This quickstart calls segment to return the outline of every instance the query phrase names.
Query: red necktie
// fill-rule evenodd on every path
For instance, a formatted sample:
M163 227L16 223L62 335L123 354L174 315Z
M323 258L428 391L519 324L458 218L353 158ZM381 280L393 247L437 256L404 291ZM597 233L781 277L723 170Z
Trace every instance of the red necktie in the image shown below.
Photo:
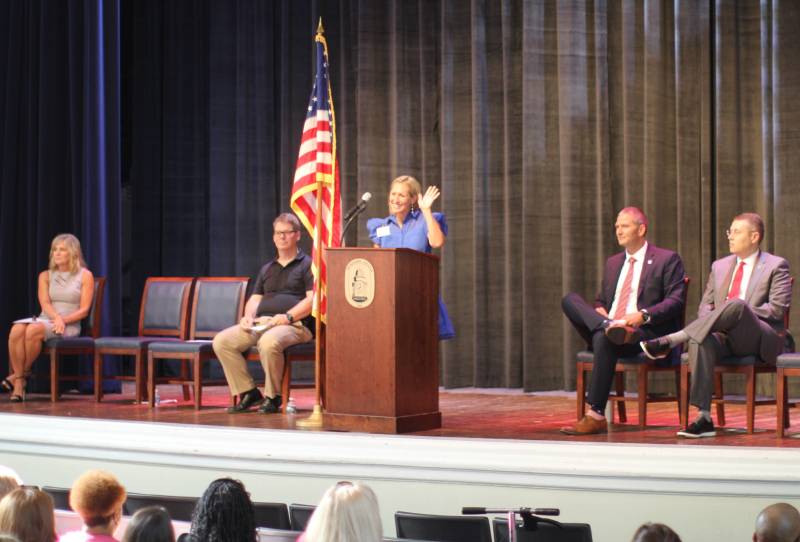
M741 285L743 274L743 269L745 264L745 260L741 260L738 266L732 282L730 290L726 298L726 300L734 299L739 298Z
M632 257L628 260L629 264L628 272L625 278L620 292L620 296L618 302L615 312L612 318L615 320L620 319L626 314L627 307L630 297L634 271L635 258Z

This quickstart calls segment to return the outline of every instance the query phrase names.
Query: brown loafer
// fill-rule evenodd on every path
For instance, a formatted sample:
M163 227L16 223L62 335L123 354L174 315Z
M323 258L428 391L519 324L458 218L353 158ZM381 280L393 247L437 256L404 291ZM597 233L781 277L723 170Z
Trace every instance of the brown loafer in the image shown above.
M637 329L633 327L625 325L612 325L605 329L605 334L611 342L617 345L631 344L637 342L639 338L638 336Z
M560 428L560 432L569 435L584 435L599 434L607 432L607 419L598 420L588 416L585 416L573 426L568 426Z

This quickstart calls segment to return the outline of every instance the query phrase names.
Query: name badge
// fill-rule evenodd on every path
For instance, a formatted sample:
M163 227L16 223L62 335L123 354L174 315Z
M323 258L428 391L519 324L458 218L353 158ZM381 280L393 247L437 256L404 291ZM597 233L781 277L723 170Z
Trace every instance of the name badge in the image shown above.
M381 227L380 227L376 230L376 234L378 238L386 237L386 236L390 235L390 226L386 225Z

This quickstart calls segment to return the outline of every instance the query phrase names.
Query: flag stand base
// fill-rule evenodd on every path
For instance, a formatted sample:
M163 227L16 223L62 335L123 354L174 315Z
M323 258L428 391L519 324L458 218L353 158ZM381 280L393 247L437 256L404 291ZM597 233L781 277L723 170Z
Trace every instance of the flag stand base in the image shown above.
M318 429L322 428L323 424L323 416L321 406L315 403L312 414L307 418L302 420L298 420L295 425L299 428L304 429Z

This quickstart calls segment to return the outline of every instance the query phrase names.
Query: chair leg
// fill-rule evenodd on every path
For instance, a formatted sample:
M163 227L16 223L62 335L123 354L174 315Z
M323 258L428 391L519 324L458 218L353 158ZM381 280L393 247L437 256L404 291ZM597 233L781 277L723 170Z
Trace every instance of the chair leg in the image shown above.
M617 403L619 423L627 423L626 405L624 399L625 395L625 376L624 372L615 372L615 379L616 395L621 398ZM608 421L612 424L613 419Z
M678 369L674 372L675 382L675 396L678 410L679 418L679 423L680 423L682 408L682 402L680 380L680 369Z
M155 360L153 352L148 351L147 362L147 384L148 404L151 409L155 406Z
M143 377L144 367L144 349L139 349L136 353L134 357L135 371L134 369L135 381L135 400L138 405L143 401L143 391L144 381Z
M94 390L95 398L96 402L100 402L102 398L103 394L102 386L103 378L103 372L102 353L95 351L94 358Z
M779 366L776 373L776 406L777 412L776 435L779 439L784 437L786 425L787 398L786 389L786 377L783 368Z
M576 366L577 367L576 382L576 417L578 421L583 417L585 410L585 368L583 363L578 362Z
M746 374L746 406L747 434L753 434L754 430L755 398L756 379L757 375L756 376L755 367L750 366Z
M679 382L680 390L679 404L680 412L680 424L683 429L688 426L689 394L690 373L688 364L682 362L680 370L680 384Z
M193 368L194 403L195 410L199 410L201 408L202 394L201 377L204 358L199 354L195 354L191 361ZM184 394L187 390L187 386L184 385Z
M648 385L648 367L644 364L640 364L637 369L637 381L638 405L639 425L643 430L646 426L647 405Z
M187 382L189 375L189 360L183 359L181 361L181 379ZM186 384L182 385L183 400L187 402L190 398L189 386ZM194 367L195 359L194 357L191 361Z
M286 407L288 404L291 391L291 360L288 356L284 356L284 366L282 384L282 391L283 403L281 407L282 412L285 413L286 411Z
M59 365L60 359L55 348L50 348L50 372L51 402L57 402L59 395L59 379L60 369Z
M719 426L726 426L725 413L724 396L723 377L722 373L715 373L714 378L714 393L718 400L716 407L717 413L717 421Z

